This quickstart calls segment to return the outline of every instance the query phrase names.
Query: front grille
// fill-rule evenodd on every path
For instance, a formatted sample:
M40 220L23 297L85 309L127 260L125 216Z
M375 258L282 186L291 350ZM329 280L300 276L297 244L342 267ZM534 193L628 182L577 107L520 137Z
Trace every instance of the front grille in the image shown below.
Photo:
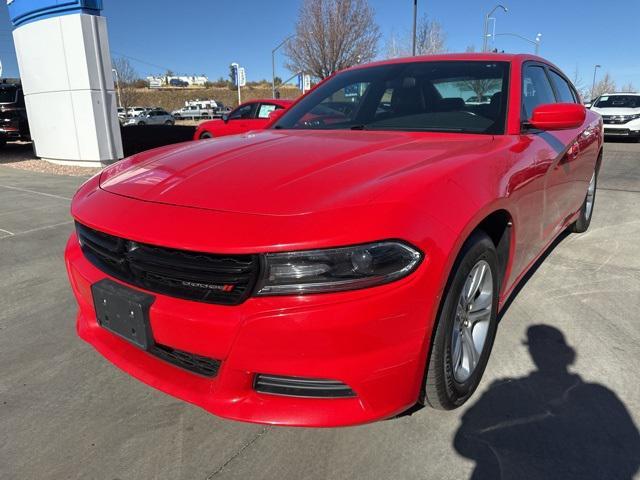
M259 269L259 260L257 255L223 255L186 251L149 245L106 234L76 223L76 231L85 257L96 267L115 278L150 291L165 294L169 296L202 302L229 305L235 305L243 302L250 295L258 277Z
M262 374L257 374L254 379L254 388L257 392L288 396L315 398L338 398L353 397L356 395L351 388L340 381L332 380L282 376L278 376Z
M198 374L209 377L213 377L217 375L221 362L218 360L175 349L170 347L158 344L154 344L149 350L151 354L174 365Z
M604 130L604 134L607 135L629 135L631 130L627 129L609 129L605 128Z

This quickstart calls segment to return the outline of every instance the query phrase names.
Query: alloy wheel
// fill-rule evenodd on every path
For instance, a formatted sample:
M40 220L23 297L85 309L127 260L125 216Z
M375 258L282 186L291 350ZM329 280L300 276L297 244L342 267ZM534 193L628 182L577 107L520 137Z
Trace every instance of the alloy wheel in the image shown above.
M456 315L453 325L451 348L452 365L454 378L458 383L463 383L469 379L475 370L479 362L486 343L491 318L493 303L493 278L491 268L485 260L479 260L470 271L460 294L456 310Z
M585 218L590 219L593 209L596 187L596 177L595 172L592 175L588 188L586 199Z

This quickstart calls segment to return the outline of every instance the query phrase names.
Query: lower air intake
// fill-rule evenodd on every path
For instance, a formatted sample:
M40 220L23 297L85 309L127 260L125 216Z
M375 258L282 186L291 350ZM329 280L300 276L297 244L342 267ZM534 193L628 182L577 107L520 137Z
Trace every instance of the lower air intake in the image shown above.
M170 363L182 368L201 375L209 377L213 377L217 375L221 362L218 360L175 349L159 344L155 344L149 349L149 353Z
M322 379L315 379L257 374L254 380L254 389L259 392L278 395L299 397L316 398L336 398L355 397L356 395L350 387L339 381Z

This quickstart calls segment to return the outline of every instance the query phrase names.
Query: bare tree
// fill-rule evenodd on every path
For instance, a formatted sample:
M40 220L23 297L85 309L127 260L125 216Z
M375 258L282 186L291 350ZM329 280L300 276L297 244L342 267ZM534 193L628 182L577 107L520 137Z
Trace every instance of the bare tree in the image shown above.
M571 79L573 84L578 92L579 95L582 100L585 101L589 100L591 93L584 82L581 76L577 64L576 66L573 75Z
M416 34L416 55L428 55L442 53L446 51L446 35L442 26L439 22L429 19L427 15L424 15L417 25ZM387 56L391 58L410 56L412 53L412 42L411 33L407 33L399 39L394 32L388 39L386 44Z
M112 67L116 70L118 83L117 88L117 92L120 98L120 104L126 111L137 103L138 95L136 86L136 82L140 79L138 74L129 61L129 60L123 57L121 57L112 59Z
M319 78L325 78L337 71L374 58L377 52L377 45L381 32L375 22L374 13L367 0L304 0L299 12L299 16L296 25L296 38L286 44L286 55L290 58L287 66L291 71L308 73Z
M637 92L637 90L633 84L634 83L630 82L626 84L621 88L621 92L628 93L633 93Z
M476 95L479 102L482 102L484 97L490 92L500 89L501 81L497 79L475 79L473 80L467 80L458 82L459 88L462 90L473 91Z
M607 72L604 76L595 86L592 93L592 100L599 96L605 93L612 93L616 91L616 85L610 74Z

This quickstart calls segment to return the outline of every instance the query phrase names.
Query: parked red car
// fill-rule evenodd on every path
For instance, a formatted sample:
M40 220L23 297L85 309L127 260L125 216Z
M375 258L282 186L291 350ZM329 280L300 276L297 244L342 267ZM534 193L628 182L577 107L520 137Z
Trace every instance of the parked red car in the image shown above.
M290 107L270 129L255 133L146 151L111 166L84 184L74 197L71 210L77 226L66 247L66 267L79 307L77 333L114 364L147 384L227 418L281 425L330 426L357 424L394 416L420 402L445 410L461 406L478 386L495 339L497 316L524 275L562 231L584 232L591 222L602 150L602 118L581 106L575 88L557 66L530 55L466 54L407 58L354 67L333 76ZM474 94L490 96L489 103L464 102Z
M292 100L274 99L256 99L242 104L228 114L223 115L222 119L216 119L204 122L199 125L194 135L194 140L206 139L243 133L247 131L265 129L271 122L271 112L288 108L293 102Z

